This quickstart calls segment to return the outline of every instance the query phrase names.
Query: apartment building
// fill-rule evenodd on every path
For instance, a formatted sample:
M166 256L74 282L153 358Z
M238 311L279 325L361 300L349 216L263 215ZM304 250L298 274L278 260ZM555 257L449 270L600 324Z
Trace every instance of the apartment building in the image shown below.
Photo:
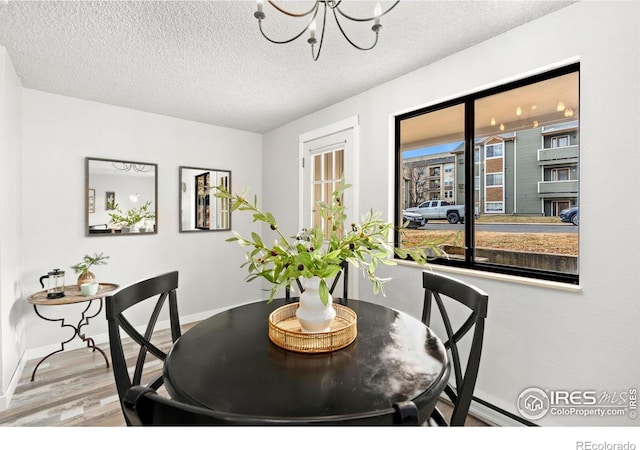
M579 121L573 120L559 122L550 126L528 127L518 131L487 136L475 139L474 152L474 195L476 211L481 214L510 214L558 216L562 209L578 206L579 190ZM455 149L442 153L432 153L425 149L425 155L409 157L403 161L404 197L406 206L415 206L424 201L440 199L459 204L464 202L465 187L464 168L464 147L461 142Z

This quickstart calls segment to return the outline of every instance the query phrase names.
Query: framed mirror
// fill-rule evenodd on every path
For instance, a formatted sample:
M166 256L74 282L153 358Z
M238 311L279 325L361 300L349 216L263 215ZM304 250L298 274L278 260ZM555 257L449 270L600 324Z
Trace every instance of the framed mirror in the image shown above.
M224 185L230 192L231 188L231 171L214 169L180 166L179 171L180 193L180 232L225 231L231 230L231 213L229 200L216 198L214 194L216 186Z
M86 236L101 236L157 234L157 164L141 162L93 158L86 157L85 162L85 198Z

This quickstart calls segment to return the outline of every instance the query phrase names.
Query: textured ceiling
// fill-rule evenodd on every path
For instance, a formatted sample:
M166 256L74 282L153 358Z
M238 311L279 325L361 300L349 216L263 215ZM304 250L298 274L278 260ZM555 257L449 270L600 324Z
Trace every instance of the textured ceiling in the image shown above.
M313 62L305 36L287 45L270 44L260 35L253 13L257 5L252 1L10 1L0 1L0 45L5 46L24 87L201 122L262 133L302 116L342 100L566 6L573 2L538 1L402 1L383 18L379 45L366 53L355 49L340 36L333 18L328 23L320 60ZM283 40L305 27L299 20L285 20L265 2L265 28L281 31L275 37ZM342 8L354 15L370 15L376 2L344 1ZM365 44L372 39L371 23L348 28L354 40ZM276 2L282 6L300 11L308 9L312 2ZM384 9L393 2L381 2Z

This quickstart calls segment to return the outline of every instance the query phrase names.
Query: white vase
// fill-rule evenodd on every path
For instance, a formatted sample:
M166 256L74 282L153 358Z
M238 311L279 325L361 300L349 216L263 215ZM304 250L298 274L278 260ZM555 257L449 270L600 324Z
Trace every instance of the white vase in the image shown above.
M322 301L319 294L319 287L321 279L318 277L304 278L302 283L304 290L300 296L299 302L300 304L296 312L296 316L301 326L303 332L309 333L326 332L330 330L330 325L336 314L333 304L331 294L329 294L326 306Z

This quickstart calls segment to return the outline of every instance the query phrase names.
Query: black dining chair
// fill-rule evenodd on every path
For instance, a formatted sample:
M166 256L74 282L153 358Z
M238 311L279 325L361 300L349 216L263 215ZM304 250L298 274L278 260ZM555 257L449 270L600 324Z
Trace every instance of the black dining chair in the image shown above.
M436 407L432 414L430 424L441 426L464 426L473 396L479 368L483 343L485 320L487 316L488 295L476 287L451 277L424 270L423 275L424 299L422 320L427 326L431 326L432 304L436 304L448 339L444 344L453 367L455 384L449 383L445 386L444 392L453 404L453 410L448 423L441 411ZM454 329L446 306L450 304L462 305L461 309L467 314L466 320L460 321L461 325ZM458 343L473 329L468 357L463 371Z
M127 425L131 425L123 405L125 394L131 386L144 384L155 392L163 383L161 366L155 365L145 372L145 363L147 363L147 356L151 355L150 360L157 359L164 362L167 352L153 342L153 333L162 311L168 309L172 344L181 336L177 305L178 271L173 271L132 284L105 298L108 325L109 341L114 376L119 397ZM130 374L125 354L125 345L139 346L133 374ZM140 333L130 320L135 315L136 319L141 316L149 317L145 324L144 334ZM129 337L134 343L122 340ZM160 367L160 374L156 373Z
M343 286L342 299L348 299L349 268L349 264L347 261L343 261L341 265L342 267L341 271L335 276L329 289L329 292L332 296L338 283L341 278L343 279ZM291 298L291 290L289 287L285 287L285 298L290 301ZM296 278L296 283L298 288L298 292L301 293L305 290L304 289L300 280Z
M396 425L419 425L418 409L414 401L396 402L392 407L377 412L335 417L302 418L284 418L256 417L213 410L191 405L158 395L156 391L144 386L133 386L124 393L123 409L128 422L134 426L203 426L226 425L267 426L303 426L326 425L332 426L343 425L371 425L375 426ZM433 398L434 407L437 399Z

